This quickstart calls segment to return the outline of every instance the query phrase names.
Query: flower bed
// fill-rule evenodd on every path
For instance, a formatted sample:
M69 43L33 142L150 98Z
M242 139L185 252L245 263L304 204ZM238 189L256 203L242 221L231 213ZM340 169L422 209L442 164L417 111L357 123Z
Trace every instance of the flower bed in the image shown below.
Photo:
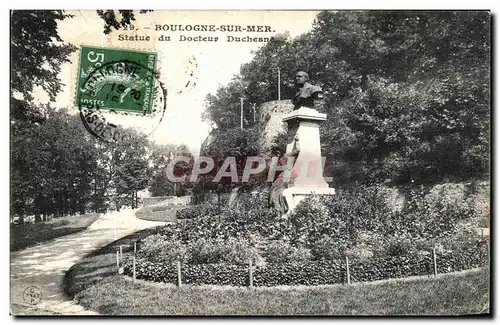
M253 268L254 286L299 285L316 285L342 283L346 283L346 266L344 262L321 260L298 263L271 263ZM433 261L431 253L412 256L403 256L367 259L362 262L352 261L350 268L351 281L356 282L374 281L376 280L433 274ZM249 277L248 266L244 265L224 264L182 264L182 282L185 284L202 285L200 284L220 285L245 286L249 284ZM438 273L445 273L485 266L488 264L488 250L485 244L477 248L459 252L444 252L437 255L437 263ZM157 282L177 283L177 270L174 263L151 262L145 259L137 260L136 274L138 279ZM132 265L129 260L125 266L125 274L132 275Z

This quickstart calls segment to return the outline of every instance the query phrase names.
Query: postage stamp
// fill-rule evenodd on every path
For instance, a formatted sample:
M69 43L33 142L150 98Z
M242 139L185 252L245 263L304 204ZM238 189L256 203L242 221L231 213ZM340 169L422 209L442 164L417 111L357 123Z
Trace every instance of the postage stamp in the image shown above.
M119 48L106 48L82 45L80 55L75 95L75 104L79 110L81 119L85 128L94 136L102 141L111 143L119 141L124 137L120 131L122 125L127 119L135 121L136 126L149 126L145 133L150 134L156 129L163 119L166 108L166 90L159 78L159 73L156 69L157 61L157 53L149 51L141 51ZM146 122L149 117L153 120ZM121 117L125 116L125 120Z
M93 107L113 111L123 111L147 114L152 113L154 82L154 73L156 66L157 53L151 52L145 52L120 49L91 47L82 45L79 66L76 95L76 105L80 106Z

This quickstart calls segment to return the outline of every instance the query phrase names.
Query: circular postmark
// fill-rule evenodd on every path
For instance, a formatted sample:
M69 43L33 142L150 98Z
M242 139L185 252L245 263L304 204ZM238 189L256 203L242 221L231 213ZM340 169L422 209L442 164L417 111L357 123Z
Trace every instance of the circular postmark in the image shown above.
M36 305L41 302L42 297L42 293L40 289L38 287L34 286L29 286L24 290L23 295L23 300L27 303L32 305Z
M105 142L112 143L122 140L124 128L132 127L140 130L148 136L152 134L162 121L166 110L166 101L167 91L159 77L159 73L154 70L154 65L147 65L128 59L112 61L97 65L90 69L77 91L77 104L84 127L95 137Z

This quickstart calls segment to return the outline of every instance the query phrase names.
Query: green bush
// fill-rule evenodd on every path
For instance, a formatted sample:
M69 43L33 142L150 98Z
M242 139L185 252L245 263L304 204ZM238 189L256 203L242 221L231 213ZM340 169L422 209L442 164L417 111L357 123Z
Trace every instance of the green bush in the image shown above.
M169 262L180 260L189 260L189 252L184 244L178 240L174 238L169 238L165 236L159 235L152 235L147 237L140 241L138 249L138 256L155 262L159 261L168 263Z
M201 238L210 239L220 238L226 240L230 238L248 238L256 233L267 238L276 239L287 237L289 226L289 222L280 215L276 210L267 208L263 203L262 195L243 197L234 208L225 207L218 216L209 213L204 217L200 217L206 213L198 214L198 217L188 218L175 225L166 225L159 228L157 232L163 235L172 235L175 233L177 237L185 243L189 243ZM178 217L183 218L183 210L179 212ZM200 207L197 211L207 211ZM193 211L193 206L189 211ZM202 206L210 206L208 205L199 205Z
M345 255L345 250L350 247L355 246L359 232L379 230L378 223L380 219L387 219L387 216L394 213L387 204L387 194L379 187L363 187L341 191L331 196L312 196L302 201L290 217L291 227L291 239L294 244L302 244L311 249L316 257L320 257L325 254L333 258Z
M201 204L190 206L178 211L177 211L176 215L178 219L193 219L201 217L213 216L219 214L219 210L216 204L210 202L206 202Z
M319 238L313 245L311 249L313 256L317 259L338 260L342 260L345 256L346 251L348 246L346 240L342 241L342 238L335 237L328 235L323 235L323 237Z
M306 248L301 246L297 247L292 246L289 241L283 240L273 240L268 242L265 248L263 255L268 263L304 262L312 259L312 255L310 250Z
M226 248L224 244L222 239L208 239L200 238L191 242L189 249L191 254L189 261L192 264L201 264L218 263L222 261L226 255Z
M442 254L442 269L457 270L484 264L486 254L478 249L486 243L477 235L475 219L466 196L455 195L453 200L448 200L441 190L434 190L430 196L422 189L410 191L410 198L396 208L387 205L389 192L386 187L372 186L340 191L334 196L313 196L304 200L288 218L284 218L274 210L267 208L264 195L241 195L236 206L222 209L220 215L186 220L175 225L167 225L158 229L158 234L183 244L188 250L185 260L188 264L224 265L245 265L251 257L259 268L263 267L262 258L272 267L282 270L280 265L312 265L316 263L344 263L346 255L356 266L353 270L355 277L368 280L413 275L428 274L429 253L435 247L438 254ZM173 244L154 246L150 243L152 251L165 249ZM451 255L448 250L465 253ZM271 283L285 283L274 279ZM292 279L300 276L293 273ZM173 258L163 258L165 262ZM478 254L484 257L477 258Z
M254 275L254 286L260 286L295 285L311 285L345 283L345 272L343 268L339 263L324 260L322 261L313 261L301 263L272 263L260 268L256 268Z
M255 286L298 285L312 285L346 283L346 274L345 263L341 261L318 260L318 261L273 263L255 266L253 273ZM363 261L351 260L350 265L351 281L356 282L374 281L384 279L433 274L433 261L431 252L420 254L393 256L381 258L371 258ZM249 284L248 265L221 263L217 264L182 264L182 283L197 285L203 284L244 286ZM489 260L487 244L484 242L479 245L460 252L446 251L437 255L437 265L439 273L444 273L486 266ZM150 281L176 283L177 277L175 263L157 262L141 259L137 263L137 278ZM125 269L125 274L132 275L131 263L127 262Z

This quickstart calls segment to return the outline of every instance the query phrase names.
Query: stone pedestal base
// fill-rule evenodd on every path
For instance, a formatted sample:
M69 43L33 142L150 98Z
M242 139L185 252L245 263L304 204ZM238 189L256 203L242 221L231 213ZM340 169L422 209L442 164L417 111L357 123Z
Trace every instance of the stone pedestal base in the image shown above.
M296 187L291 187L283 190L283 195L285 198L289 208L286 214L287 217L296 207L300 202L308 196L315 195L335 195L335 188L318 188Z
M288 205L288 210L285 216L288 216L302 200L309 196L314 194L323 195L335 195L335 189L329 187L328 183L323 176L323 172L324 162L321 155L320 135L319 128L320 123L326 120L326 114L317 112L317 110L305 107L302 107L286 115L282 120L288 124L288 142L286 152L291 153L296 145L295 138L298 138L300 149L293 168L292 176L297 176L289 182L289 187L282 192Z

